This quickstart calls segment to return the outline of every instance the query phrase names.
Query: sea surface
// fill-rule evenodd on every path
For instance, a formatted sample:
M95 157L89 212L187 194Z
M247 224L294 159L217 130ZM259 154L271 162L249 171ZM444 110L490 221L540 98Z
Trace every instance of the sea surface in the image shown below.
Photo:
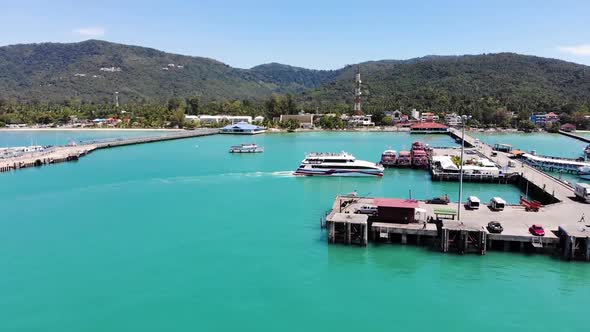
M356 190L363 195L394 197L428 198L447 193L456 201L458 188L455 182L431 182L426 171L388 170L383 178L311 178L291 176L306 152L346 150L361 159L377 161L384 148L408 149L412 141L420 139L433 146L454 146L449 136L421 136L402 133L309 133L301 134L268 134L254 137L214 136L100 150L74 162L0 174L0 273L0 331L319 331L469 331L587 331L590 302L590 264L568 263L547 256L492 252L485 256L444 254L410 246L374 245L363 248L327 244L325 231L320 230L319 221L336 195ZM465 183L465 195L475 194L483 200L500 195L515 204L520 192L511 185ZM267 148L263 154L234 156L226 151L230 145L253 141Z
M490 145L499 144L510 144L513 148L527 152L535 151L539 155L567 158L574 158L584 157L584 149L588 144L579 140L571 138L565 135L548 133L523 133L501 132L469 132L470 136L478 138L482 141ZM553 176L571 183L580 182L586 182L590 183L590 181L582 179L574 174L555 172L548 172Z
M88 143L93 141L112 140L133 137L150 137L156 135L166 135L174 133L174 131L168 130L125 130L123 129L113 130L35 130L17 129L19 130L6 130L0 131L0 147L28 146L31 145L51 145L55 146L68 144L73 141L78 144L83 143Z

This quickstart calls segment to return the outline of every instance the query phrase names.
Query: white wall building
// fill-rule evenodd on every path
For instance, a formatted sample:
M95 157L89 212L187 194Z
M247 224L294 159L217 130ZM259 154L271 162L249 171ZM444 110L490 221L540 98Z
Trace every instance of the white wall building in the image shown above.
M445 114L445 123L450 126L460 126L462 122L462 120L460 116L455 113L450 113L452 114Z
M226 121L232 124L237 124L235 123L241 122L252 123L252 117L248 115L190 115L185 115L185 120L193 120L193 121L198 119L202 124L211 124L218 123Z
M375 124L372 120L372 115L353 115L348 121L349 124L360 126L374 126Z

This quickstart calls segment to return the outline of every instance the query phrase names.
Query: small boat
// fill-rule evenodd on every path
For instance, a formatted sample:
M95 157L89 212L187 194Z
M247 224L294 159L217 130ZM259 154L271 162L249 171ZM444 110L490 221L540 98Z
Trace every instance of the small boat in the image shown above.
M397 152L394 150L385 150L382 154L380 163L385 167L392 167L396 165L397 157Z
M585 149L584 150L584 155L587 157L585 158L590 158L590 145L587 145Z
M249 144L243 144L232 146L230 147L229 152L232 153L259 153L264 152L264 148L260 147L256 144L251 143Z

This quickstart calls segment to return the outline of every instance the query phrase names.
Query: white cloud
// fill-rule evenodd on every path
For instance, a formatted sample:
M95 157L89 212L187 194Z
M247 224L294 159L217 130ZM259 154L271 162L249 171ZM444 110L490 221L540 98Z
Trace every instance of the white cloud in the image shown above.
M74 33L77 34L82 37L87 38L92 38L101 37L105 35L106 31L104 28L100 27L82 27L84 28L79 28L74 30Z
M590 44L581 44L583 45L569 46L561 46L557 47L558 50L564 53L566 53L577 56L590 56Z

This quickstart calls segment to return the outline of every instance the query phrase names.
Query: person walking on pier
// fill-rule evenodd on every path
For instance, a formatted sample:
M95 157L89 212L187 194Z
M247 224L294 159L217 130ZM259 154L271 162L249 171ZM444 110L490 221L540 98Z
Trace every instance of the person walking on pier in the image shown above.
M579 221L580 222L585 222L585 216L583 212L582 215Z

